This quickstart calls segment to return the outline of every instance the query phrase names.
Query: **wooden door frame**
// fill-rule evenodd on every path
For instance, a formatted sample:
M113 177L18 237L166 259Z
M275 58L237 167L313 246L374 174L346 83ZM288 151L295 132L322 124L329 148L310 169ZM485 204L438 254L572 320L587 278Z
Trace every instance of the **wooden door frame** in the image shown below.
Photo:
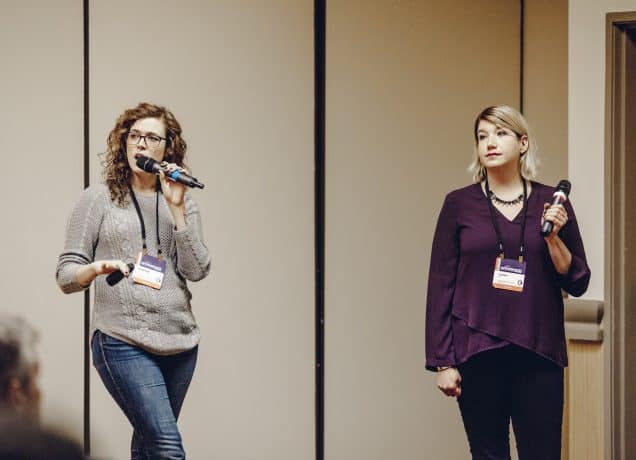
M626 155L625 131L625 54L626 32L631 29L636 29L636 11L622 13L608 13L606 17L606 88L605 111L605 194L604 206L605 210L605 279L605 299L608 306L605 326L604 328L609 337L605 350L604 369L605 389L604 393L605 458L609 459L622 460L626 458L625 403L627 396L624 377L625 359L626 354L624 320L626 306L624 295L625 272L624 267L624 256L625 238L624 233L626 200L624 167Z

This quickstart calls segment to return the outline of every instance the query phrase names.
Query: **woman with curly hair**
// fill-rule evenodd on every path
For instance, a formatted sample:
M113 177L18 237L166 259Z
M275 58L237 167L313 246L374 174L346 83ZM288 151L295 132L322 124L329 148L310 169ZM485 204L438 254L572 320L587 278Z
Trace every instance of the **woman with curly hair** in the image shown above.
M68 220L64 250L58 260L56 279L63 292L70 293L86 289L95 280L95 296L91 327L93 362L106 388L128 418L134 429L131 446L131 459L182 459L185 455L176 421L195 368L200 335L190 304L191 295L186 280L197 281L205 277L210 270L210 257L203 240L198 206L182 185L167 178L163 172L157 176L138 168L135 156L143 155L162 163L167 171L183 170L186 146L178 120L165 107L144 103L121 114L109 135L103 165L104 183L92 186L83 191ZM124 276L123 281L110 286L105 276L119 270Z

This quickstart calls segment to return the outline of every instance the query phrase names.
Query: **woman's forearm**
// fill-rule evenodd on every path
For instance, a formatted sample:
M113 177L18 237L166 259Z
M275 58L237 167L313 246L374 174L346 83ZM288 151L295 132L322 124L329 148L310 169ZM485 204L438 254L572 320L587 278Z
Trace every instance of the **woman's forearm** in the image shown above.
M549 253L554 266L557 272L564 276L569 271L572 260L572 255L568 248L558 235L555 235L545 239L547 244Z
M185 205L172 205L168 204L170 210L175 224L176 230L181 230L187 226L187 223L185 215Z
M88 286L97 276L97 272L94 263L91 263L86 265L82 265L77 269L76 274L76 279L79 284L84 287Z

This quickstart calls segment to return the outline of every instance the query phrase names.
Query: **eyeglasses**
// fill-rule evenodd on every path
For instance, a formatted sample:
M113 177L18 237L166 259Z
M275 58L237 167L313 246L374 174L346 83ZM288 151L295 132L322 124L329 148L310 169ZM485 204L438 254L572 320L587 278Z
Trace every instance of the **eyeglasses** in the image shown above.
M158 147L162 140L166 140L166 138L161 137L155 134L149 134L143 135L137 132L132 131L127 134L127 142L130 144L136 145L143 139L146 146L152 148Z

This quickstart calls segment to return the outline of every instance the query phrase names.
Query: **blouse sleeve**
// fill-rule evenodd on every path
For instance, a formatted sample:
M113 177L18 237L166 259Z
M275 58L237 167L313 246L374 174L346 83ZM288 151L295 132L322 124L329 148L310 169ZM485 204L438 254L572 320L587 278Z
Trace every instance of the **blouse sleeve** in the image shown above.
M186 215L186 227L174 233L176 245L177 271L186 279L192 281L197 281L206 277L209 273L211 264L209 252L203 240L202 228L199 210L197 205L193 198L188 194L185 199Z
M570 202L568 200L565 205L568 216L568 221L558 234L572 255L572 259L570 267L567 273L563 275L558 274L558 282L560 287L569 294L575 297L581 296L587 289L590 279L591 273L587 262L584 248L574 210Z
M459 253L457 214L457 206L454 202L450 193L446 197L438 218L432 246L431 258L429 270L426 312L426 369L435 370L437 366L446 366L456 364L451 325L451 310L456 278Z
M93 188L88 188L82 192L71 213L67 222L64 249L59 256L56 271L56 281L63 292L68 294L86 289L89 286L82 286L77 282L76 273L79 267L94 262L94 252L97 242L103 214L103 196Z

